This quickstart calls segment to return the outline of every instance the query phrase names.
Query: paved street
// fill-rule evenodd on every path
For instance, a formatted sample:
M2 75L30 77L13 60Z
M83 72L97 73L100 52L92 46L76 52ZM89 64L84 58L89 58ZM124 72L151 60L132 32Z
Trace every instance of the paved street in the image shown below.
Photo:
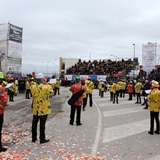
M106 159L109 160L160 160L160 135L150 135L147 133L149 129L149 110L143 110L143 106L140 104L135 104L135 97L132 101L128 101L128 95L124 98L119 98L119 104L113 104L109 99L109 92L104 93L104 98L99 97L98 90L94 89L93 96L94 103L93 107L86 106L86 111L82 111L82 126L69 125L70 106L66 103L70 95L69 88L61 87L60 94L50 99L53 106L53 113L48 118L46 129L46 137L50 139L50 142L45 144L40 144L39 141L32 143L30 130L32 121L31 105L32 99L26 100L24 95L19 95L15 98L15 102L10 103L5 113L4 130L4 142L9 148L6 153L1 154L1 157L12 157L12 159L36 159L63 160L74 159L74 158L87 160L96 158L100 160Z

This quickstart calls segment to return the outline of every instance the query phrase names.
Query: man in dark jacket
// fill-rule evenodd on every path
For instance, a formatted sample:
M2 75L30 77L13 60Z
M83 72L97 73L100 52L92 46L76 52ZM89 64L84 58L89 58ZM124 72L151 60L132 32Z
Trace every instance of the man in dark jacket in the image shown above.
M147 92L148 89L149 91L151 87L151 83L150 85L149 80L145 80L145 82L142 88L142 95L144 96L144 101L142 105L144 105L146 106L142 109L148 109L148 102L145 98L146 97L148 96L149 92Z

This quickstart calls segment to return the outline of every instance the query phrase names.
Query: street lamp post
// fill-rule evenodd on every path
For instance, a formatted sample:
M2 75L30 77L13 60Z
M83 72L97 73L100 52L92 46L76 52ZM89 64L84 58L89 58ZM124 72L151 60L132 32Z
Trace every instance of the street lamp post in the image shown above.
M52 64L55 65L57 68L56 74L58 77L58 65L54 63Z
M119 57L112 54L109 56L112 56L118 58L120 61L120 58Z
M134 54L133 58L135 58L135 44L133 44L134 48Z
M30 65L34 68L34 73L35 71L35 66L31 64Z
M48 63L50 62L47 62L46 65L46 72L48 78ZM40 62L44 64L46 63L42 62Z

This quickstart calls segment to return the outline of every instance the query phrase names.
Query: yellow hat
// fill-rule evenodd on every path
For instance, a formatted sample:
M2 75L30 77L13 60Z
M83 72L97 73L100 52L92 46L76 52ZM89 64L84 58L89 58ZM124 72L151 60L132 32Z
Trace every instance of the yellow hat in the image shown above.
M6 86L7 86L8 83L5 81L3 81L3 85Z
M155 80L152 84L153 87L158 88L159 87L159 83L156 81Z
M4 77L3 72L0 72L0 79L3 79Z

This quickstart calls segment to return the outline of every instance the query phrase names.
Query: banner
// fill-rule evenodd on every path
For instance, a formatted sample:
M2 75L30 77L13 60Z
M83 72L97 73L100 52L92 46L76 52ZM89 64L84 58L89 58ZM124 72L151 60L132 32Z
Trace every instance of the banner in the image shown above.
M22 64L22 59L18 58L8 57L8 65L7 74L21 74Z
M22 58L22 45L23 44L12 41L9 41L8 44L8 56L11 57L18 58Z
M19 27L11 24L9 24L9 40L17 42L22 43L22 28Z
M143 45L142 48L142 62L143 70L147 72L148 73L153 69L155 68L156 60L155 56L156 52L156 44L146 44L148 45Z
M6 41L7 39L8 28L8 24L7 23L5 24L0 24L0 41Z

